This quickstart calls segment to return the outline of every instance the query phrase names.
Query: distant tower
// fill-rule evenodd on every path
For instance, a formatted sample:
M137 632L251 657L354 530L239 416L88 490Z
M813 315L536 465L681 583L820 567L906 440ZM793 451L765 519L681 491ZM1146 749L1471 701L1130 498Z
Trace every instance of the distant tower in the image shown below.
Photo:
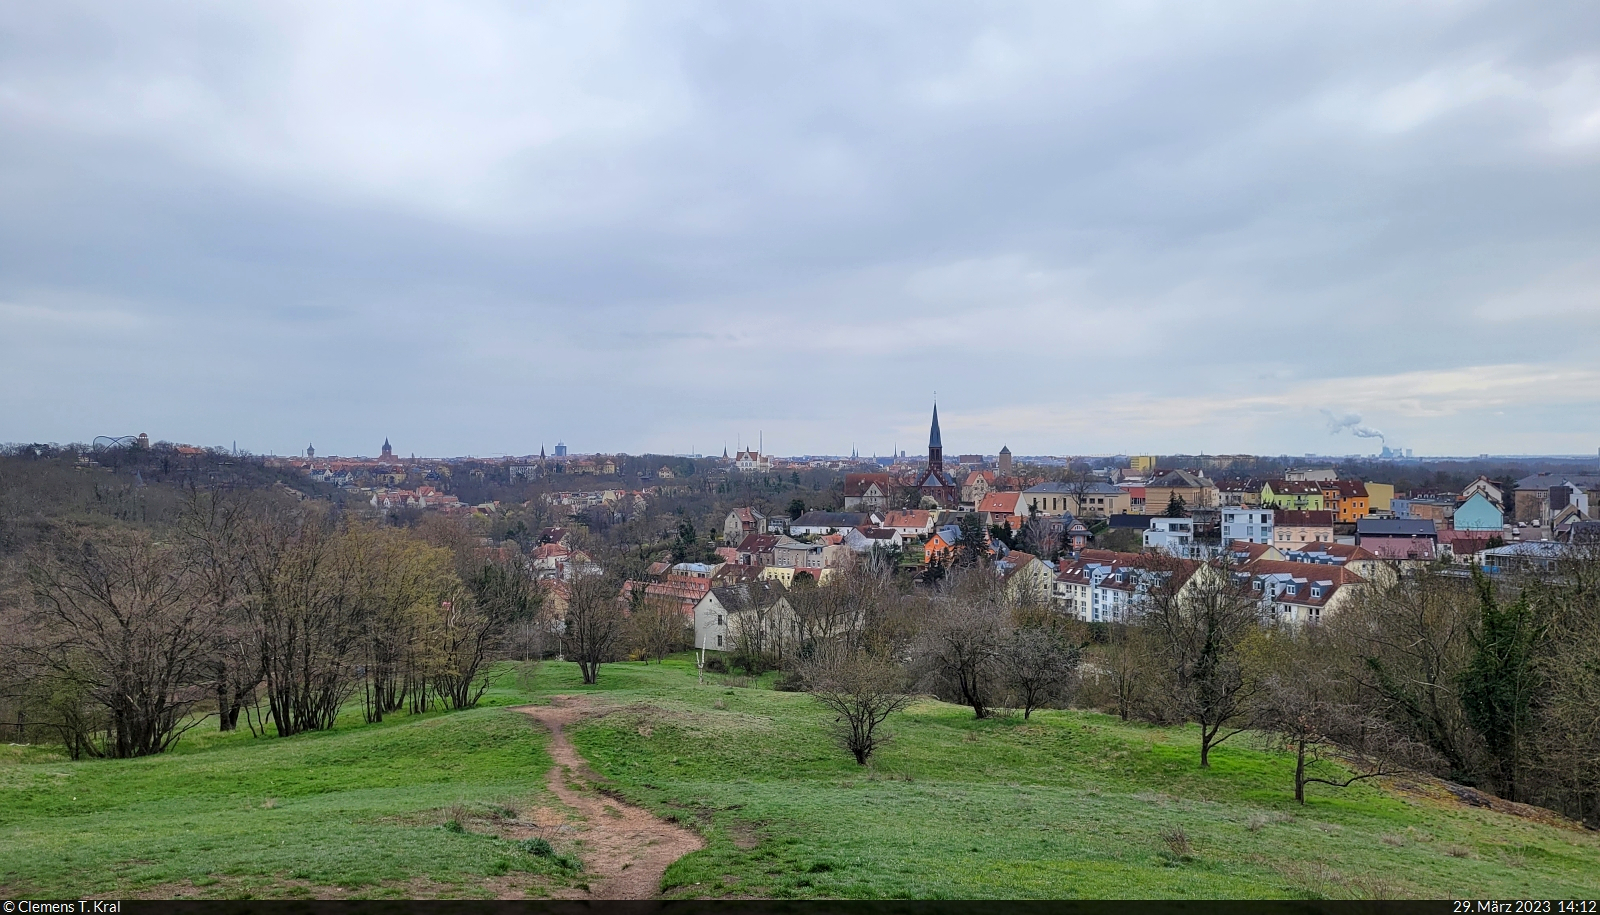
M544 464L546 461L546 454L544 446L541 443L541 449L539 457L540 464Z
M391 445L388 439L386 438L383 444L381 454L383 458L392 458L393 454Z
M312 445L308 444L306 451L306 456L308 459L314 459L315 455L315 450Z
M137 443L140 448L148 449L150 446L150 441L149 436L145 433L141 432L138 437Z
M942 445L936 401L933 408L928 451L928 462L930 471L939 474L943 474Z
M564 442L558 442L557 447L555 445L554 456L558 458L565 458L568 454L568 450Z
M1003 446L998 456L998 465L999 473L1003 475L1008 475L1012 468L1012 454L1007 446Z

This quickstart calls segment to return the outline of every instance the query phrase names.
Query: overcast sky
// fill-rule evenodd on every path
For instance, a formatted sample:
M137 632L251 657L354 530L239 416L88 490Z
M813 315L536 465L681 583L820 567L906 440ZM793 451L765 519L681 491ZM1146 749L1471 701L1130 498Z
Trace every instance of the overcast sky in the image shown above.
M1592 2L898 3L135 3L0 3L0 441L79 441L111 433L280 453L373 454L387 435L401 454L523 454L564 441L575 451L717 452L758 436L777 454L921 451L935 390L948 452L1376 452L1370 429L1420 453L1594 453L1600 439L1600 6Z

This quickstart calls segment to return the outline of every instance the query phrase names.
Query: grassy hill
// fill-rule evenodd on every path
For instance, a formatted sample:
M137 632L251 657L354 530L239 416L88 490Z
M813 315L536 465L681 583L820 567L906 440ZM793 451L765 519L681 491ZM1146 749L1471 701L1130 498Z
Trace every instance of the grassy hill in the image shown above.
M1217 750L1211 771L1200 771L1192 730L1149 728L1077 711L1037 713L1033 719L974 720L964 709L927 701L890 721L897 737L866 770L822 739L823 713L808 697L721 682L696 685L693 667L682 660L661 665L617 664L603 668L599 687L582 687L572 664L547 664L518 685L508 670L488 700L500 706L556 693L582 695L614 711L571 729L572 740L597 771L632 800L701 829L710 846L673 864L664 881L670 896L1021 897L1593 897L1600 892L1600 839L1592 833L1372 785L1317 792L1303 809L1290 798L1289 759L1237 739ZM397 718L373 727L352 719L333 732L281 740L192 733L173 755L129 762L69 762L38 749L8 748L0 765L0 891L16 893L162 894L193 886L213 895L471 895L544 891L582 880L494 835L497 820L555 802L544 792L544 736L517 712L490 706L468 712Z

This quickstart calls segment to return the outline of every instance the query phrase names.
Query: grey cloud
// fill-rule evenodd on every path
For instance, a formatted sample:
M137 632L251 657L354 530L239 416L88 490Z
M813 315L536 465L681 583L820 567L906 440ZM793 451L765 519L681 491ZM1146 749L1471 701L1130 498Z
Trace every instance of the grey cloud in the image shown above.
M1478 422L1505 406L1462 406L1448 423L1386 398L1346 400L1350 380L1420 371L1445 380L1475 366L1583 366L1600 313L1591 294L1600 200L1599 10L1586 3L1324 6L1240 5L591 4L534 9L508 4L395 11L387 5L18 5L0 12L0 303L0 357L42 371L73 365L72 377L29 386L0 412L0 439L85 438L122 416L141 416L163 437L356 452L387 433L427 452L531 451L559 437L589 448L685 450L758 427L789 451L847 450L850 441L888 447L924 422L925 388L946 391L948 432L1006 438L1023 451L1207 450L1306 451L1327 446L1317 404L1345 402L1419 451L1531 451L1569 448L1567 425L1600 419L1600 394L1571 404L1552 427ZM987 417L1084 411L1133 391L1149 401L1202 397L1216 428L1181 429L1114 420L1078 431L1039 421L996 433ZM138 321L118 353L89 331L37 320L38 308L108 310ZM1320 390L1289 417L1229 407L1265 393ZM1522 331L1518 313L1587 332ZM204 385L164 385L173 369L207 376ZM896 382L871 398L859 394L874 376Z

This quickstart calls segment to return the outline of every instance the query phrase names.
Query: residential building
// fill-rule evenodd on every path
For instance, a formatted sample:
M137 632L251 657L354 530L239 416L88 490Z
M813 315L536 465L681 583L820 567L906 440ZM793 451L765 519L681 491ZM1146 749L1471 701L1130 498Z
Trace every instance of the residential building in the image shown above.
M1217 483L1219 505L1224 508L1233 507L1260 507L1263 484L1260 480L1249 479L1222 480Z
M1415 497L1405 501L1406 514L1405 518L1415 520L1424 520L1432 522L1436 528L1450 525L1456 508L1456 502L1453 498L1445 497L1439 498Z
M1527 523L1538 522L1547 527L1559 512L1569 505L1577 505L1581 512L1593 518L1596 508L1600 506L1600 476L1592 475L1556 474L1545 472L1526 477L1517 482L1513 498L1515 509L1515 521Z
M1186 558L1191 555L1194 545L1194 522L1188 518L1155 517L1151 519L1150 526L1143 534L1143 546L1148 551L1161 551L1175 557Z
M1273 544L1274 510L1270 508L1252 507L1223 507L1221 511L1221 542L1226 543L1237 541L1264 544Z
M1319 483L1306 481L1275 480L1266 482L1261 491L1260 504L1264 506L1293 511L1325 511L1325 497Z
M1462 492L1460 496L1460 501L1464 502L1468 500L1475 494L1481 494L1497 509L1503 512L1505 508L1505 501L1503 491L1500 485L1484 476L1480 475L1477 479L1468 485Z
M1022 492L990 492L977 507L977 511L985 515L987 524L1008 526L1018 530L1029 515L1029 509Z
M844 510L871 510L882 511L887 509L889 500L890 478L888 473L846 473L844 484Z
M743 640L750 647L771 652L780 656L795 647L799 633L798 618L788 600L787 589L777 581L764 580L753 583L745 583L710 589L693 607L694 646L701 651L731 651Z
M1154 474L1156 467L1156 457L1152 455L1139 455L1129 457L1129 471L1133 474L1141 476L1148 476Z
M855 553L868 553L874 550L897 551L903 547L904 540L896 529L870 526L851 529L845 532L842 541L843 545Z
M1013 601L1025 604L1042 603L1051 599L1056 572L1048 563L1030 554L1020 551L1011 551L995 563L996 571L1001 577L1005 593Z
M1482 531L1498 533L1503 529L1504 519L1500 506L1490 498L1484 489L1468 488L1471 493L1461 504L1456 507L1452 517L1452 528L1457 531Z
M808 511L790 523L789 532L791 536L823 535L837 533L853 528L870 525L877 525L882 519L879 514L864 512L848 512Z
M1036 485L1024 490L1022 494L1026 500L1031 513L1050 515L1070 514L1077 517L1108 517L1114 514L1128 513L1132 500L1128 491L1112 484L1097 482L1083 484L1073 483L1049 482ZM1080 490L1083 504L1079 504Z
M780 539L778 535L766 534L750 534L738 543L737 550L738 562L743 565L764 566L773 564L773 551Z
M1384 559L1398 560L1431 561L1437 557L1437 534L1434 521L1425 519L1366 519L1357 523L1357 544Z
M1331 480L1319 482L1324 501L1323 507L1334 513L1335 523L1353 524L1369 514L1368 494L1364 483L1358 480Z
M1365 484L1368 494L1368 508L1369 514L1380 514L1392 512L1392 504L1395 494L1395 487L1391 484L1367 482Z
M1248 580L1251 591L1259 598L1264 618L1285 624L1296 625L1319 622L1353 598L1367 582L1352 570L1338 566L1261 559L1247 564L1234 573L1241 582Z
M1179 576L1177 598L1181 600L1196 581L1196 573L1215 574L1215 570L1207 564L1150 555L1087 549L1080 552L1075 560L1063 561L1054 581L1054 597L1062 611L1086 622L1125 622L1132 618L1153 588L1169 576Z
M1165 511L1175 495L1181 500L1187 509L1214 508L1218 505L1218 492L1214 483L1204 476L1184 470L1174 470L1151 481L1145 487L1145 514L1158 515Z
M932 514L925 510L916 510L888 511L879 526L893 529L899 532L903 540L922 540L932 535L934 523Z
M963 505L976 507L989 492L993 490L995 479L995 472L986 470L974 470L969 473L962 484L960 501Z
M1285 553L1280 558L1295 562L1342 566L1350 569L1367 581L1391 584L1397 577L1394 564L1361 546L1343 543L1313 543Z
M739 544L749 535L767 533L766 517L753 507L737 508L730 512L724 523L723 538L726 543Z
M1281 551L1297 549L1307 544L1322 542L1334 542L1333 514L1325 510L1299 510L1279 509L1274 512L1273 529L1273 544Z
M1292 469L1285 472L1284 480L1292 482L1326 482L1336 480L1337 476L1335 470L1328 468L1319 468L1315 469Z

